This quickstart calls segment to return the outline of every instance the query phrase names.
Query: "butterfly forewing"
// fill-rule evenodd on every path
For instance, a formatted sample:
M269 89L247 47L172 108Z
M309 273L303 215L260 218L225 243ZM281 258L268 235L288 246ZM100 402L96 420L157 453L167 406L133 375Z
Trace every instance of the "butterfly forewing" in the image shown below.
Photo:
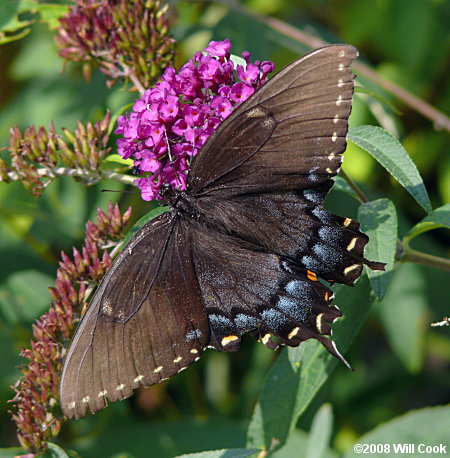
M180 224L178 218L170 213L165 213L144 226L122 251L103 280L78 328L64 363L60 392L61 404L65 415L69 417L83 417L88 407L91 413L103 408L108 400L115 401L131 395L133 390L141 385L148 386L170 377L195 361L201 354L209 339L209 329L192 257L192 245L189 234L180 234Z
M321 184L337 173L341 164L341 156L346 146L346 136L353 92L353 75L350 68L352 62L357 56L357 49L348 45L334 45L317 50L296 61L277 74L234 112L209 139L193 162L188 182L188 189L192 194L207 195L218 193L225 195L277 191L289 191L309 188Z

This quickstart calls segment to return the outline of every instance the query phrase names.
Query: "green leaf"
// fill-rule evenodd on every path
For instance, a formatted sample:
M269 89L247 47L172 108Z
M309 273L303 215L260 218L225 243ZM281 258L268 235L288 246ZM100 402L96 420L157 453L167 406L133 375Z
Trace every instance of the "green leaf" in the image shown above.
M254 455L260 451L259 449L247 449L242 448L238 449L226 449L187 454L180 455L176 458L243 458Z
M404 239L408 243L412 239L422 233L438 228L450 228L450 203L442 206L434 210L421 221L412 228L406 235Z
M19 18L19 15L29 11L35 11L38 4L35 0L0 0L0 44L5 44L20 39L29 33L31 29L25 27L33 23L35 20L23 20Z
M378 299L381 300L386 292L386 289L392 275L392 270L394 265L397 243L397 234L398 226L396 209L393 203L388 199L379 199L360 205L358 212L358 219L361 224L362 231L369 236L369 242L365 249L365 256L369 259L374 261L386 263L385 271L374 271L369 268L366 269L370 279L372 287Z
M138 221L130 230L124 240L122 247L123 247L127 244L140 228L141 228L148 222L154 219L158 216L170 210L168 206L159 206L159 205L154 208L148 213L138 220Z
M19 457L28 453L27 451L22 448L18 447L11 447L9 448L0 448L0 458L12 458Z
M54 443L50 442L47 443L48 447L46 452L44 455L45 458L69 458L69 455L59 446Z
M285 445L281 448L270 454L269 456L275 458L305 457L306 457L307 449L309 445L310 439L310 435L303 431L296 429L295 428L290 435ZM321 458L337 458L337 454L332 450L326 447L325 447L321 454ZM315 444L321 450L321 444Z
M254 450L244 449L245 431L241 421L233 420L226 420L217 416L213 421L210 417L202 421L198 421L191 417L180 421L163 421L160 417L158 421L139 420L130 414L128 406L123 403L112 403L108 408L96 414L94 418L86 418L76 424L78 435L76 440L72 440L71 446L80 457L118 457L120 452L125 452L130 456L137 458L143 457L171 458L180 455L198 452L200 450L223 452L224 445L230 449L243 449L242 453L253 454ZM97 425L105 425L100 430ZM189 393L184 392L188 397Z
M420 266L408 263L400 265L394 272L390 287L381 303L377 304L375 308L379 315L391 346L393 350L408 370L416 373L422 366L424 347L424 336L426 329L427 296L426 291L426 281L423 276Z
M20 19L19 15L29 11L35 11L36 7L38 7L38 2L34 0L0 0L0 31L4 31L13 32L23 27L32 23L34 21L25 21Z
M426 408L408 413L386 423L361 437L357 442L344 456L344 458L350 458L361 456L361 452L357 453L357 444L382 444L386 449L385 453L381 447L381 452L371 452L368 456L402 456L421 457L442 456L447 455L450 449L450 436L448 433L450 430L450 406ZM402 450L398 448L406 444L413 444L413 451ZM435 452L426 452L426 446L436 446Z
M68 5L55 4L49 3L40 3L37 8L41 18L41 22L47 23L50 29L57 29L60 25L59 19L66 14L69 10Z
M348 138L353 142L368 152L396 179L427 212L431 212L432 208L425 186L416 166L406 151L398 140L388 132L380 127L372 126L360 126L349 129Z
M272 367L265 381L260 398L255 408L247 433L247 447L265 447L269 449L273 441L282 446L301 415L311 402L334 368L338 361L316 340L310 339L296 348L284 349ZM334 335L333 339L341 352L346 352L367 316L371 302L369 295L369 283L366 277L362 277L354 288L344 287L337 287L336 302L344 314L333 327Z
M333 418L331 404L323 404L314 417L311 427L307 449L305 456L307 458L321 458L326 454L328 445L331 438Z
M112 162L122 164L132 168L133 165L133 160L129 158L130 159L124 159L118 154L109 154L103 161L103 163L108 163Z

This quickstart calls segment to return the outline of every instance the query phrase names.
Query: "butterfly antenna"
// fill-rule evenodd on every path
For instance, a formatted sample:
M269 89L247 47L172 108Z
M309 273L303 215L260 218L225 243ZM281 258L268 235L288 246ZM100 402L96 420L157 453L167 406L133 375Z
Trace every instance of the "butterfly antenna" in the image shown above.
M140 191L136 191L122 190L117 190L103 189L99 191L102 192L112 192L121 193L136 194L140 194Z

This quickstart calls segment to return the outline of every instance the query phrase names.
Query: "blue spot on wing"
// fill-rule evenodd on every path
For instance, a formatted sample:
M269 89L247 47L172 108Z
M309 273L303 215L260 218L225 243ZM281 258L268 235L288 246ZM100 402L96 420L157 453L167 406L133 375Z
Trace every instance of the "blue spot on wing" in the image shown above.
M282 333L284 325L287 323L288 318L282 313L276 309L270 308L262 312L261 317L266 324L273 330L278 333Z
M284 296L279 296L276 306L285 314L289 316L289 317L298 321L304 322L308 313L310 307L306 304L302 304L297 300Z
M252 316L245 314L240 313L242 314L237 314L234 320L234 322L236 326L240 331L244 332L258 327L259 323L258 319Z

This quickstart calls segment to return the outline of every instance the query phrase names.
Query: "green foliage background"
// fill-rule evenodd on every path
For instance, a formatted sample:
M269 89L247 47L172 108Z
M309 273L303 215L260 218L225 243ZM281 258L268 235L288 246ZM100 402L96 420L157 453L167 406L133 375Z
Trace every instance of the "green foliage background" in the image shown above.
M355 372L333 362L310 341L299 349L283 353L274 365L276 355L250 338L244 338L241 351L233 355L208 351L196 365L169 381L140 392L132 399L111 405L94 416L64 424L59 443L63 448L76 450L81 456L167 457L215 449L269 446L274 428L287 438L287 444L272 455L278 457L351 455L352 443L361 441L386 443L421 441L433 445L443 441L435 424L450 430L450 407L441 407L450 401L450 327L429 327L449 314L449 272L406 262L395 269L382 302L368 300L368 279L361 279L355 288L339 288L336 303L344 310L342 345ZM19 183L0 184L0 442L3 447L16 446L15 431L9 415L7 401L14 394L9 387L19 377L20 347L29 345L32 322L48 309L50 298L47 288L53 284L60 252L81 244L86 220L94 217L97 207L105 208L108 200L117 200L124 211L131 204L135 220L152 208L133 194L100 193L101 188L123 189L121 184L104 182L89 189L67 177L51 184L40 199L33 198ZM450 3L443 0L250 0L243 2L251 11L277 18L329 42L347 42L359 48L362 60L372 65L375 70L444 112L450 107L449 50ZM47 25L35 24L25 38L0 47L0 146L8 145L8 127L36 125L76 128L76 120L96 120L108 108L113 112L136 97L117 86L108 91L101 73L95 71L89 84L83 80L79 66L69 65L62 76L61 61ZM277 70L310 49L224 4L204 2L176 2L173 33L178 42L178 66L210 41L231 38L235 55L249 49L254 59L275 61ZM417 165L434 208L450 202L450 157L448 147L448 134L371 82L362 78L365 88L380 97L356 97L350 126L380 123L398 138ZM350 142L343 167L371 199L388 198L395 204L400 239L426 215L422 207L368 154ZM414 239L413 248L439 256L449 255L449 230L438 229ZM358 202L346 193L335 189L327 199L327 207L344 216L357 217ZM290 395L293 404L309 400L293 417L285 410ZM352 345L344 340L362 326ZM249 452L237 450L226 456L245 456ZM276 425L264 424L269 413ZM1 10L0 23L5 21L6 8ZM350 320L351 331L346 331L346 320ZM377 121L372 112L382 113ZM300 370L295 363L302 356ZM262 397L253 415L258 396ZM248 437L246 431L253 414Z

